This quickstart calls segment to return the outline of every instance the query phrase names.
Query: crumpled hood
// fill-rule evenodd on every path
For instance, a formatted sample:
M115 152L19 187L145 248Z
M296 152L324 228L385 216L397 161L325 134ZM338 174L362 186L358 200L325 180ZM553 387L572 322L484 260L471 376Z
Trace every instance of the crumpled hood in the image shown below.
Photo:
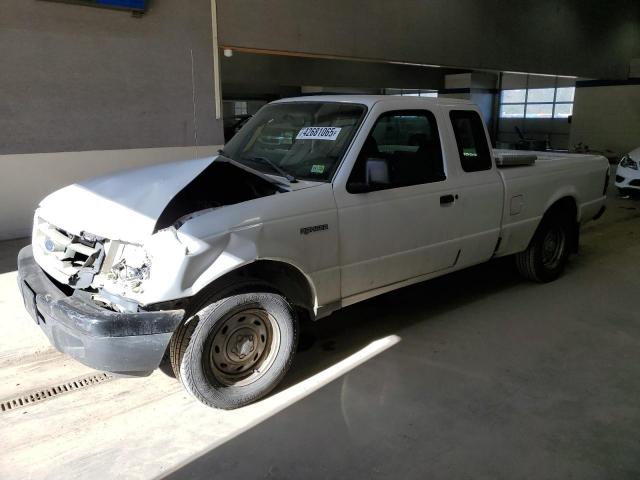
M154 232L158 218L172 199L215 161L227 162L277 185L283 185L275 180L223 156L217 156L157 165L124 171L80 182L63 188L47 196L40 204L37 214L48 222L68 232L76 235L85 232L109 239L141 244Z
M167 204L174 196L214 161L214 157L197 159L157 165L130 170L95 178L67 186L47 196L40 204L38 214L48 222L73 234L78 234L82 231L115 240L124 240L134 243L140 243L153 232L157 220Z

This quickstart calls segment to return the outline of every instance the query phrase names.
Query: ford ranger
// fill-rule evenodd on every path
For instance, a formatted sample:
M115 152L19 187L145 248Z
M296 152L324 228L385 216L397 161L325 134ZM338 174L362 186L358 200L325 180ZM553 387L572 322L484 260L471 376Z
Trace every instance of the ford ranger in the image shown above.
M601 156L493 151L477 106L462 100L385 96L317 96L280 100L264 106L215 157L152 166L85 181L64 188L45 197L35 212L32 243L18 254L19 283L26 308L57 349L94 368L126 375L143 375L168 364L182 384L198 400L210 406L227 409L243 406L266 395L284 377L296 350L300 322L322 318L336 310L389 291L446 274L495 258L512 255L522 276L537 282L550 282L560 275L570 254L577 250L580 225L603 214L609 174L608 161Z

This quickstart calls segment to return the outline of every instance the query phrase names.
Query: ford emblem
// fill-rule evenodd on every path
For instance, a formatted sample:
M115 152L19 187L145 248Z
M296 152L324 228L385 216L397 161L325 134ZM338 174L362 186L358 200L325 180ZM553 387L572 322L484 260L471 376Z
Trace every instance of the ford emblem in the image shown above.
M44 246L47 251L52 252L55 250L55 243L50 238L46 238L45 243L44 241Z

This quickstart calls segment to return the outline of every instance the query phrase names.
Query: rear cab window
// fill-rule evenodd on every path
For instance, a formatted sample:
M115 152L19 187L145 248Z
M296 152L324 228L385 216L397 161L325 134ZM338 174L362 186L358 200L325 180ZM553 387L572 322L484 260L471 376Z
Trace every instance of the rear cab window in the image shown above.
M470 110L453 110L449 113L456 142L461 165L464 172L474 172L490 170L493 165L491 154L484 128L483 120L477 112Z

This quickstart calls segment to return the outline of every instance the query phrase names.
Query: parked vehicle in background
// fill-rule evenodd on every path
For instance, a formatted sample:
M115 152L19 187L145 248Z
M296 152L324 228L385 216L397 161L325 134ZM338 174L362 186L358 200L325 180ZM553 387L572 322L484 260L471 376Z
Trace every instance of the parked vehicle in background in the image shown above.
M478 106L462 100L384 96L315 96L281 100L265 106L243 126L218 156L124 172L71 185L46 197L35 212L32 244L19 253L19 281L26 308L56 348L97 369L137 375L149 373L168 358L177 378L194 397L210 406L229 409L248 404L266 395L284 377L296 350L300 321L320 319L343 307L398 288L453 272L498 257L512 255L522 276L536 282L550 282L560 276L571 252L577 250L580 225L603 214L610 165L603 156L492 150Z
M631 194L640 195L640 148L638 148L622 156L617 168L615 180L615 184L621 195L629 195Z

